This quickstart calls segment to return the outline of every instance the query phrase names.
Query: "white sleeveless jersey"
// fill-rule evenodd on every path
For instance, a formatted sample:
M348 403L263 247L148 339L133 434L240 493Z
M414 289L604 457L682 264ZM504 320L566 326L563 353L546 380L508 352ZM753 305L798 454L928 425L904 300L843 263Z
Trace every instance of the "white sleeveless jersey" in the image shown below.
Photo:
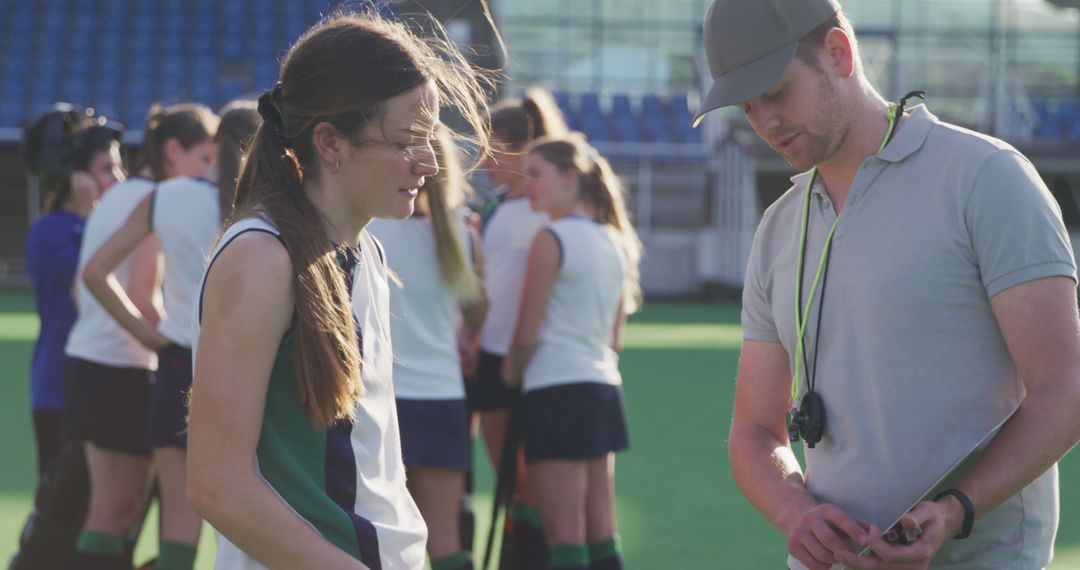
M220 210L217 185L205 180L183 177L162 182L154 191L151 213L151 229L158 236L165 259L163 290L165 317L157 328L162 334L178 345L190 348L194 301L210 250L220 229Z
M271 374L262 428L256 453L256 468L262 478L297 514L330 542L363 562L370 568L388 570L421 570L424 564L427 528L406 486L392 377L393 369L389 319L389 293L384 255L376 241L366 231L361 234L359 259L352 273L352 307L361 344L364 393L358 405L354 424L340 423L328 429L316 429L307 419L307 411L296 401L292 365L293 329L282 338ZM261 564L219 533L215 568L225 570L266 570ZM247 231L262 231L278 236L276 229L264 220L249 218L232 225L223 235L213 256L238 235ZM194 337L197 345L201 316L201 292L194 320Z
M66 355L109 366L157 370L157 355L145 347L116 322L90 292L81 278L81 274L87 262L107 239L124 224L134 209L155 188L155 183L148 179L135 177L112 186L105 194L98 205L88 217L80 249L78 268L76 275L76 296L78 315L69 335L65 350ZM127 288L132 265L130 256L123 260L113 273L121 286Z
M538 231L550 221L546 213L533 211L527 198L523 196L505 199L496 209L484 227L485 285L491 302L481 335L481 348L487 352L504 355L508 352L516 325L529 250L533 239Z
M524 392L569 383L592 382L621 385L617 354L612 349L614 325L621 311L620 302L625 271L624 257L611 231L605 226L583 217L572 216L553 222L547 227L556 237L561 249L561 261L540 330L536 349L524 372Z
M465 394L456 339L457 296L443 282L436 252L435 236L430 218L415 216L402 221L373 220L367 228L384 245L390 270L399 278L400 284L390 282L390 305L392 337L394 341L394 388L398 398L436 400L463 399ZM472 242L462 223L460 230L466 245Z

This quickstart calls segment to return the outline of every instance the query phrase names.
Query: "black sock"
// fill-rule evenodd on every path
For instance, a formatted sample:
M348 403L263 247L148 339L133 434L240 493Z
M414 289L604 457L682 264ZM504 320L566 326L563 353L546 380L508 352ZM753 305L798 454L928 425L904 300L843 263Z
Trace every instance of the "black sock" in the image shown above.
M80 525L65 524L42 517L38 517L31 532L22 546L15 561L10 570L60 569L72 568L73 563L76 539L81 530Z
M466 494L462 499L460 504L459 519L459 535L460 545L463 550L472 553L475 537L475 513L473 507L471 495Z
M515 545L516 549L515 554L516 568L522 570L542 570L547 568L549 555L542 524L538 511L530 506L522 502L517 502L513 505L516 540Z

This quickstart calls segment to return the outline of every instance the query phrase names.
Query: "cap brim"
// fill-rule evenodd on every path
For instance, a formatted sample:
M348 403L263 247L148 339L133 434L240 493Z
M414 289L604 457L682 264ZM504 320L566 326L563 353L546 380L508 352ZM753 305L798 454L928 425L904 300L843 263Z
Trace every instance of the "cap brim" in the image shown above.
M795 54L799 42L795 41L756 60L716 78L701 102L699 109L692 122L692 127L697 127L705 114L716 109L752 99L763 93L779 79Z

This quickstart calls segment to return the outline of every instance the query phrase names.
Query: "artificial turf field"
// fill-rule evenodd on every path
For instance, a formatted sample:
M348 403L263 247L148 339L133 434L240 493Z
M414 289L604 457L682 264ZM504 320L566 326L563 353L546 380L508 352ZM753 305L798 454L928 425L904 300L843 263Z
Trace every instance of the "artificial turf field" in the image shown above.
M738 306L734 304L695 304L654 302L630 320L621 365L633 449L619 456L617 471L618 517L627 566L632 569L692 570L705 569L775 569L784 567L784 539L745 501L731 479L726 450L739 342ZM31 296L27 291L0 290L0 439L4 458L0 475L0 562L5 568L31 502L35 481L35 453L29 412L27 378L29 360L38 325ZM1080 570L1080 451L1061 462L1061 521L1053 570ZM485 455L477 453L477 552L481 551L480 537L486 534L492 480ZM139 543L137 562L156 553L156 533L152 515ZM208 526L204 531L197 569L212 569L214 538Z

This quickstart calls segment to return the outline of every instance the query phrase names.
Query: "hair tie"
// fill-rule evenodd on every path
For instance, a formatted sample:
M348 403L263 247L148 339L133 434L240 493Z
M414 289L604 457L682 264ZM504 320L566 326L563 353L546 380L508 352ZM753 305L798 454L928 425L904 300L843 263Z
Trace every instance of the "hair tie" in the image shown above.
M271 90L265 92L259 97L258 104L258 111L264 122L276 136L280 144L286 148L292 148L291 141L286 133L283 121L282 114L281 99L283 86L281 82L277 82Z

